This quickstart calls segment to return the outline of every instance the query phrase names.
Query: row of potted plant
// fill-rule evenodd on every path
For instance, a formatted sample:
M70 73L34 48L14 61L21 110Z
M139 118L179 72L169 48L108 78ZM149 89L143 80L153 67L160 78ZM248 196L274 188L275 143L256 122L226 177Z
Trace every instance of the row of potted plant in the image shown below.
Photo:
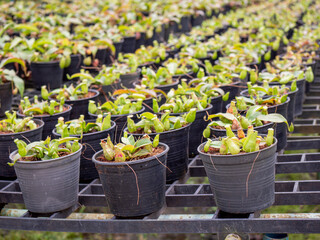
M218 206L221 210L234 213L245 213L261 210L271 205L274 200L274 171L276 152L284 148L287 129L291 131L297 99L301 104L304 98L297 98L299 90L303 97L305 81L313 81L312 67L302 65L310 63L315 54L305 55L309 59L303 60L300 53L292 49L303 37L295 32L288 36L290 29L281 31L280 37L266 44L259 45L260 37L268 33L263 29L253 34L253 29L245 29L238 38L243 44L236 42L231 48L232 40L210 53L210 41L206 42L195 41L192 45L181 49L175 59L169 59L153 69L141 66L143 78L138 77L134 89L119 89L113 92L110 98L97 99L100 92L89 87L107 81L113 83L118 80L122 69L115 66L106 67L95 76L84 72L74 74L71 79L78 78L79 83L48 91L46 86L42 87L41 97L50 101L39 101L36 96L32 104L27 97L21 100L18 114L38 116L53 115L72 111L71 121L67 118L55 118L53 134L57 139L44 138L41 142L41 128L49 125L31 118L17 119L15 114L6 113L6 118L1 124L2 132L10 137L10 143L15 142L18 150L10 155L16 171L27 208L33 212L53 212L63 210L77 203L79 172L90 174L95 178L98 172L111 211L117 216L123 217L142 216L157 211L163 206L165 199L165 182L171 182L181 178L187 171L189 154L199 153L204 165ZM279 12L274 16L265 17L265 26L288 27L299 28L295 21L298 17L281 16ZM231 26L220 36L235 36L233 28L247 27L247 21L240 9L238 17L232 13L226 17ZM137 56L148 58L147 48L143 48L135 54L120 55L119 62L124 62L137 68ZM61 182L47 183L32 180L32 176L51 178L57 172L62 174ZM13 141L11 136L17 133L22 137L29 131L33 133L39 131L30 144L18 139ZM285 55L272 60L271 56L283 40L288 40ZM170 83L180 74L187 74L190 79L177 78L178 83L173 88L158 90L153 87L161 88L162 82ZM49 202L49 206L43 203L47 197L49 184L51 193L60 197ZM197 49L195 60L184 55ZM246 82L249 90L241 92L242 97L238 96L240 86L245 87ZM42 194L34 194L35 189L28 192L28 186L33 186ZM215 138L202 143L202 135L206 138L211 137L212 132ZM227 108L222 107L222 100L231 101ZM159 54L150 59L164 61ZM219 130L223 132L224 137L217 139ZM114 68L119 69L116 76L112 73ZM288 61L294 57L293 64L287 65ZM243 21L235 23L240 17L244 17ZM235 193L242 198L234 200ZM208 124L204 120L205 115L207 120L213 120ZM201 48L207 49L204 56ZM235 88L224 89L224 85ZM285 1L280 8L287 6ZM58 187L65 184L64 190ZM261 71L265 65L267 71ZM283 22L292 24L284 26ZM190 69L195 75L189 74ZM72 104L72 108L65 104ZM93 162L86 160L92 158Z

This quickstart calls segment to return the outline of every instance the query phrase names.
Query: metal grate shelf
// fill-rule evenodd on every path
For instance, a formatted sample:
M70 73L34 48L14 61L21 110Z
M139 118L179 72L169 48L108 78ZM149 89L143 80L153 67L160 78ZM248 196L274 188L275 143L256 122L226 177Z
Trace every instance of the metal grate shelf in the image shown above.
M106 207L107 205L99 178L89 183L80 183L79 188L79 205L61 212L45 215L39 215L31 213L24 209L14 209L7 206L8 203L16 203L23 204L22 194L17 180L0 180L0 205L2 209L0 219L0 227L4 229L38 230L43 231L81 232L94 233L217 233L236 232L259 233L267 232L280 233L320 233L320 213L274 214L265 214L255 213L238 215L225 213L219 210L215 211L211 208L207 214L201 214L200 208L216 206L209 184L188 184L186 180L207 177L201 159L197 156L189 161L189 171L186 177L167 186L166 197L166 207L160 211L140 219L118 219L110 213L81 213L77 211L81 205L88 207ZM312 105L305 105L302 116L295 120L295 131L288 139L288 144L286 150L296 150L300 152L296 154L278 154L276 168L276 174L302 173L320 173L320 97L316 88L311 88L312 96L306 97L306 103L312 103ZM276 181L275 186L275 205L320 205L320 180L301 180L294 181ZM170 214L171 209L180 210L187 207L200 210L198 214ZM313 149L316 153L302 153L300 151Z

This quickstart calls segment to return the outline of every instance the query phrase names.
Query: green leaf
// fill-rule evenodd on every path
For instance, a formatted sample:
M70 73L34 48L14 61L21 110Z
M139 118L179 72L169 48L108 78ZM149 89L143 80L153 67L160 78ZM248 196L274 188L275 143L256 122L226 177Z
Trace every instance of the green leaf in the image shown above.
M218 117L222 117L227 119L231 121L232 121L236 118L233 114L229 113L216 113L218 114L213 114L208 116L207 120L208 120Z
M145 112L141 114L140 117L143 117L149 120L151 120L157 116L149 112Z
M136 142L134 146L135 146L135 149L151 144L153 143L149 140L151 139L146 138L142 138L140 139Z
M134 150L136 148L132 145L126 145L120 149L122 150L120 151L129 151L131 154Z
M150 153L151 152L146 149L140 149L140 150L136 152L136 153L132 155L132 158L144 156Z
M272 114L264 115L259 115L257 118L262 121L267 121L271 122L280 123L287 122L286 118L281 115L282 114L274 113L270 113Z

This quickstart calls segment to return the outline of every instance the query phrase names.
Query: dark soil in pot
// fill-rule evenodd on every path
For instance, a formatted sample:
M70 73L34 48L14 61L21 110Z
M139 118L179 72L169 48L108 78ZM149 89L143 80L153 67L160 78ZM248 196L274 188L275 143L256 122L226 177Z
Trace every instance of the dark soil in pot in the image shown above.
M83 59L82 55L78 54L74 55L71 55L71 62L69 66L63 70L64 72L63 76L63 80L65 81L69 81L71 80L68 80L67 75L71 76L76 73L79 73L80 71L80 69ZM77 78L73 79L70 81L77 81L79 79Z
M131 36L129 37L124 37L124 40L122 46L122 50L120 50L124 53L133 53L135 52L136 40L136 36Z
M64 106L65 110L64 112L53 114L55 115L37 115L33 116L33 119L39 119L43 121L44 123L42 134L42 140L44 140L49 136L51 136L52 132L52 131L57 123L59 117L63 117L65 121L68 121L70 119L70 115L72 108L70 105L66 105L66 103ZM16 115L22 118L26 117L26 116L18 111Z
M12 82L8 82L0 84L0 118L5 116L5 113L6 111L11 109L12 102L13 98L12 89Z
M99 91L91 89L89 89L90 97L76 100L66 100L65 103L72 106L72 109L70 115L70 119L76 119L80 117L80 115L84 115L85 119L86 119L89 117L88 112L88 108L89 100L96 100L99 95ZM56 100L55 98L51 97L49 97L50 101L51 99Z
M14 139L18 139L26 141L26 139L31 142L37 141L41 140L42 136L42 132L44 125L43 121L37 119L33 119L36 124L37 124L38 128L31 130L23 132L15 133L0 134L0 153L1 151L0 158L0 176L1 178L12 179L16 177L16 175L13 167L9 166L7 163L10 161L9 158L10 153L17 149L15 142L14 144Z
M170 170L166 169L166 183L170 183L183 177L186 173L188 169L188 155L189 149L188 151L189 141L189 131L191 124L189 124L181 128L160 133L159 134L159 141L168 145L170 149L168 153L167 162L167 166ZM145 134L129 133L137 139L141 138ZM153 138L159 133L152 133L147 135Z
M101 140L106 138L110 136L112 142L114 139L114 137L116 126L115 122L112 121L109 129L103 131L88 133L83 134L83 138L81 140L81 144L83 144L80 160L80 182L87 182L95 179L99 177L98 173L92 160L92 157L94 154L102 149L100 144ZM57 133L55 128L52 132L55 138L59 138L62 136ZM72 136L80 138L80 135L72 135ZM95 122L95 120L89 120L86 122Z
M53 61L49 62L31 62L31 66L32 78L34 85L35 89L41 89L41 86L46 85L48 90L49 89L51 90L55 89L60 88L62 83L63 77L63 71L60 67L59 61Z
M71 207L78 203L79 178L79 174L81 147L77 152L55 159L43 161L28 161L22 162L18 161L14 166L15 172L16 172L26 208L31 212L36 213L51 213L60 211ZM17 150L10 155L11 162L17 152Z
M127 117L132 114L132 118L130 118L134 121L138 121L138 117L137 116L145 111L145 109L143 106L142 109L136 112L128 114L120 115L112 115L110 119L116 123L115 132L115 141L113 141L117 143L120 142L122 141L120 141L127 123ZM98 115L94 114L88 113L91 119L96 119Z
M103 155L102 151L97 152L93 157L93 162L95 163L110 210L115 216L125 218L145 216L161 209L165 203L165 194L166 188L165 183L166 163L167 155L169 148L166 144L159 143L159 147L164 150L158 155L139 160L123 162L104 162L97 160Z
M220 210L231 213L250 213L265 209L274 203L275 181L276 144L277 140L275 139L275 143L272 145L258 152L247 153L235 155L211 155L202 152L205 143L201 144L198 149L200 156L205 168L217 206Z

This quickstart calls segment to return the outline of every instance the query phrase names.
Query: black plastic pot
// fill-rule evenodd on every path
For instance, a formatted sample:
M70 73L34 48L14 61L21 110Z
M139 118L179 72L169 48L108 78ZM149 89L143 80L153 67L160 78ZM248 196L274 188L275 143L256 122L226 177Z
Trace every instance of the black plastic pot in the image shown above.
M298 91L298 89L292 92L291 90L288 94L288 96L290 99L288 106L287 119L289 124L291 124L292 123L294 119L295 103L296 99L296 95ZM249 97L248 90L244 90L240 92L241 97L242 96Z
M136 34L136 37L135 50L139 49L141 46L146 45L146 33L144 32L140 32Z
M134 53L136 44L136 36L131 36L129 37L124 37L124 41L122 45L122 52L125 53Z
M218 86L226 93L229 92L229 99L227 101L223 101L222 105L222 109L226 109L225 108L231 101L235 99L236 96L238 96L241 83L241 81L236 81L231 84Z
M150 98L146 98L143 102L144 103L142 103L145 108L144 112L153 112L153 97L148 97ZM161 95L161 99L162 98L160 103L159 103L160 105L164 103L165 101L165 97L161 94L157 94L157 98L159 98ZM115 101L117 98L117 96L111 96L112 101ZM135 101L133 98L132 101Z
M162 143L158 145L164 147L164 151L158 155L139 160L124 162L100 162L97 158L103 154L102 150L96 153L93 157L93 161L98 171L100 179L110 210L115 216L127 218L144 216L160 210L165 203L165 193L166 189L165 182L165 166L169 147Z
M124 130L127 123L127 117L132 114L132 118L130 118L134 121L137 121L138 119L137 115L142 113L146 110L145 109L143 106L142 109L139 111L133 113L121 115L112 115L110 119L116 123L115 132L115 142L120 142L121 138L123 135ZM88 113L91 119L96 119L98 115L94 114Z
M170 183L181 178L186 174L188 167L188 155L189 149L188 151L189 141L189 131L191 124L188 125L179 129L172 130L160 133L152 133L148 135L152 138L159 134L159 138L160 142L168 145L170 149L168 153L167 162L167 166L170 170L170 172L167 168L166 175L166 183ZM129 133L137 139L141 138L145 134L141 134ZM127 129L124 130L127 131Z
M91 97L82 99L74 100L66 100L65 103L73 107L72 108L70 115L70 119L76 119L80 117L80 115L84 115L85 119L86 119L89 117L88 112L88 108L89 100L96 100L99 95L99 91L91 89L89 89L89 92L94 92L92 93L96 94ZM56 100L55 98L49 97L50 100Z
M193 27L196 26L201 26L202 23L205 19L205 15L201 15L199 14L197 15L193 15L191 21L191 23Z
M203 110L197 111L196 113L196 117L195 121L191 124L189 132L189 156L193 156L197 154L197 148L201 143L203 139L203 132L207 125L207 122L204 121L204 117L212 113L212 106L210 103L209 106ZM171 113L170 115L175 116L179 116L187 113Z
M297 85L298 91L295 96L295 104L294 113L294 117L296 117L302 114L302 108L305 96L305 89L306 81L305 79L301 79L296 81ZM282 85L277 82L271 82L268 84L272 86L275 85ZM290 89L291 83L291 82L285 85L288 86ZM262 85L262 82L258 82L258 84Z
M115 59L117 59L119 54L122 50L122 48L124 40L120 40L122 41L116 42L113 43L115 47L116 51Z
M67 209L75 205L78 201L79 179L79 175L80 157L82 146L77 152L55 159L43 161L19 161L15 163L14 167L26 207L30 212L37 213L52 213ZM15 150L10 156L11 162L18 151Z
M59 61L53 61L49 62L31 62L31 66L32 78L34 85L35 89L41 89L41 86L45 85L49 89L53 90L54 89L60 88L62 83L63 77L63 71L60 67Z
M95 100L101 103L105 103L103 102L109 101L110 95L110 94L112 95L115 90L120 89L121 80L120 79L115 82L109 85L105 85L97 86L99 88L94 88L100 92L99 96Z
M192 28L191 20L191 16L183 16L180 20L179 32L184 32L182 33L190 32Z
M12 167L7 164L9 161L9 156L11 152L17 149L15 142L14 144L14 139L18 139L26 141L27 138L30 142L37 141L41 140L43 127L44 125L43 121L37 119L33 119L34 121L38 126L36 129L23 132L15 133L4 134L0 134L0 153L1 151L0 158L0 177L3 178L11 179L16 177L16 175L13 167Z
M109 134L112 142L114 139L114 137L116 125L115 122L111 121L111 126L109 129L102 131L90 133L83 134L83 138L81 140L81 144L83 144L83 147L81 152L80 163L80 182L87 182L95 179L99 177L98 173L92 160L92 157L94 154L102 149L100 144L101 140L107 138ZM55 128L52 132L55 138L60 138L61 136L60 134L56 133L56 129ZM72 137L76 137L80 138L82 136L78 135L72 135ZM89 120L86 122L94 122L94 120Z
M211 138L217 138L226 136L226 130L224 129L218 129L211 127L210 126L211 134ZM268 123L266 124L258 127L254 127L254 130L258 131L259 135L262 134L267 134L269 128L273 128L274 123ZM237 131L235 130L232 131L237 135ZM244 130L245 134L247 131L248 130Z
M4 117L6 111L11 109L12 101L13 97L12 92L12 82L8 82L0 84L0 117Z
M205 143L201 144L198 148L199 153L207 174L217 207L224 212L235 213L250 213L265 209L274 203L275 193L275 172L276 150L277 140L274 139L275 143L272 145L260 151L235 155L214 155L202 153Z
M97 51L96 56L95 54L95 58L99 60L99 66L103 66L101 65L105 64L105 58L106 60L108 48L99 48Z
M287 143L287 127L286 123L279 123L275 124L275 135L278 141L277 146L277 151L281 151L282 150L286 147ZM268 109L268 113L278 113L280 114L287 119L288 107L290 100L289 96L287 100L285 103L284 103L274 106L269 106Z
M182 79L186 79L187 81L187 83L191 80L195 78L196 78L197 73L191 72L184 74L173 75L174 80L175 79L178 79L180 84L181 82Z
M71 60L71 62L69 66L62 71L64 71L63 78L64 81L70 81L67 79L67 75L69 75L71 76L76 73L79 73L80 71L81 66L83 59L82 55L78 54L74 55L72 55L70 56ZM79 79L77 78L73 79L72 80L72 81L76 81Z
M124 74L120 75L121 83L124 87L129 88L134 88L133 83L139 80L140 76L140 69L137 69L137 71L133 73Z
M211 112L210 114L214 114L217 113L222 112L222 101L223 103L222 96L220 95L216 97L212 97L211 99L211 103L212 107Z
M65 103L64 107L68 109L67 110L63 112L54 114L54 115L38 115L33 116L33 119L38 119L44 122L44 124L42 134L42 140L44 140L49 136L51 136L52 132L52 131L57 123L59 117L63 117L65 121L68 121L70 119L70 115L72 108L70 105L66 105ZM22 118L26 117L26 115L22 114L18 111L16 115Z

